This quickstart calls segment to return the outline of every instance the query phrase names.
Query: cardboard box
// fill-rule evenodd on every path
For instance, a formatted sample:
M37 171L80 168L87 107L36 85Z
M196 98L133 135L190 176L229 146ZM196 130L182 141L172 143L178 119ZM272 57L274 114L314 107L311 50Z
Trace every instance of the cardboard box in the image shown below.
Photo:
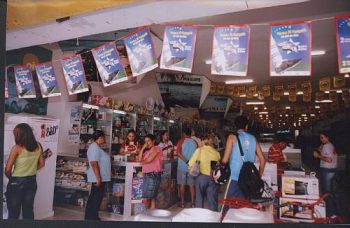
M269 163L267 162L265 166L264 172L262 176L262 179L268 183L269 185L273 190L274 191L278 191L277 176L277 164L273 163ZM259 163L256 162L254 163L258 170L259 168Z
M307 222L311 223L314 222L314 218L325 218L326 216L326 205L324 201L323 201L319 204L314 206L314 211L312 211L312 208L308 208L301 205L309 204L314 203L318 200L314 200L294 199L281 197L280 199L279 216L280 219L293 221L298 222Z
M317 178L316 177L307 175L308 176L289 176L283 175L282 178L282 197L288 197L302 199L318 199L319 197L319 182Z

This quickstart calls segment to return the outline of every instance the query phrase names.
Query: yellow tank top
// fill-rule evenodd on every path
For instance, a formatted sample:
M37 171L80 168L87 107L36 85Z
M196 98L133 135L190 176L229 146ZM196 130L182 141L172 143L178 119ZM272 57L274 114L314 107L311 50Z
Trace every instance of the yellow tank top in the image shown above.
M38 161L41 154L41 149L39 146L39 148L32 152L31 152L24 148L21 153L20 153L16 159L14 166L14 170L12 174L12 176L16 177L20 177L31 176L36 175L37 171Z

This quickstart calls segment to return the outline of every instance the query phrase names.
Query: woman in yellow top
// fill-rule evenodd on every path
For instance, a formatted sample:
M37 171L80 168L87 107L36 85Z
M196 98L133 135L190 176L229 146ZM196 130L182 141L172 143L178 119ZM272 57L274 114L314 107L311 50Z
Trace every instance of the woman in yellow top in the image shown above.
M22 213L23 219L34 219L33 205L37 188L36 175L38 169L44 167L45 161L42 152L42 147L36 140L31 127L25 123L21 123L14 128L13 132L16 144L12 147L5 169L5 174L9 179L6 192L6 197L9 214L8 219L18 219L22 207Z
M189 167L193 166L197 159L200 163L199 164L200 174L196 179L196 184L195 182L196 190L196 194L195 207L199 208L203 208L204 204L204 198L206 194L208 201L208 209L214 211L218 211L218 186L210 175L211 168L211 164L215 164L221 159L220 154L217 150L213 148L214 141L214 137L208 133L203 139L204 146L197 149L191 158L189 162Z

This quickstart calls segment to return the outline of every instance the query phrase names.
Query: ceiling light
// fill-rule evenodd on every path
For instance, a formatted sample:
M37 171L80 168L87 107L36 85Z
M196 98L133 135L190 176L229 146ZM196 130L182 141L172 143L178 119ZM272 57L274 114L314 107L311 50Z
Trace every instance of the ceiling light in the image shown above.
M301 114L301 116L306 117L308 115L306 114Z
M264 102L260 101L249 101L251 102L246 102L246 105L264 105Z
M284 92L284 95L289 95L289 92Z
M175 121L173 120L168 120L169 123L175 123Z
M268 114L268 112L259 112L259 114Z
M231 80L225 81L225 84L242 84L247 83L251 83L254 81L251 79L241 79L239 80Z
M342 90L337 90L336 93L342 93Z
M241 97L246 97L246 95L244 94L242 95L239 96Z
M344 76L345 78L349 78L350 76L349 74L345 74Z
M212 64L212 60L207 60L206 59L205 64L210 65Z
M258 107L254 107L254 110L258 110Z
M291 109L291 107L289 106L284 107L287 109Z
M302 95L305 94L301 91L298 91L297 94L298 95Z
M284 116L288 117L290 115L287 114Z
M315 109L320 109L320 106L315 106Z
M317 103L331 103L334 101L330 100L323 100L319 101L314 101Z
M126 112L118 110L113 110L114 113L119 114L125 115L126 113Z
M160 121L160 119L161 118L157 117L152 118L157 121Z
M330 92L331 91L326 91L323 93L329 94Z
M315 117L315 114L310 114L310 116Z
M267 107L264 107L264 110L267 110Z
M311 50L311 55L314 56L324 55L326 52L325 50L313 50L312 52Z

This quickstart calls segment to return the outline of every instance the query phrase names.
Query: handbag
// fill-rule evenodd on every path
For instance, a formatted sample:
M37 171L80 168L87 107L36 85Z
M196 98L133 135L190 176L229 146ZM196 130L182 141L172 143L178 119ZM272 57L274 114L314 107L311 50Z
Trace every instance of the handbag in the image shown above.
M197 176L200 174L200 163L201 153L201 149L199 149L199 160L197 157L197 159L193 165L189 168L189 175L192 176L196 177Z
M239 147L241 157L243 161L243 165L242 165L239 176L238 183L240 189L247 199L252 199L261 198L262 195L264 191L264 182L261 178L259 172L255 166L253 162L245 161L244 159L244 155L241 144L240 140L237 133L237 139Z

